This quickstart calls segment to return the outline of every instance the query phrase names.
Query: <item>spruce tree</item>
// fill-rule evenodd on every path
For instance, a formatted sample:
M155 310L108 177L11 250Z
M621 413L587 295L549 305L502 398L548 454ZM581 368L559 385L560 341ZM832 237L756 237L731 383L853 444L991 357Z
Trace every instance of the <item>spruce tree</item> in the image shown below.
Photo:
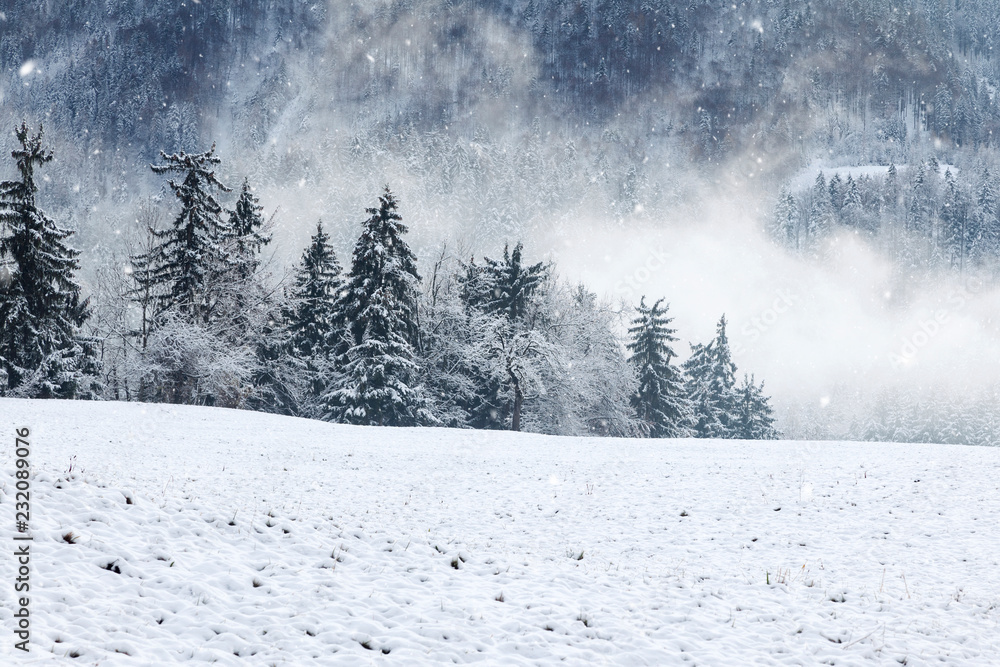
M684 437L690 434L691 408L686 396L680 369L670 363L675 354L670 344L676 341L675 330L669 326L673 319L665 316L670 304L662 306L663 299L658 300L650 307L646 307L643 296L637 309L639 314L633 321L629 331L631 339L626 348L632 353L628 361L636 368L639 385L631 403L640 419L646 423L651 437Z
M291 363L296 366L300 384L305 386L296 411L303 416L320 416L322 412L315 404L325 393L335 378L335 352L342 343L342 330L337 322L336 306L343 283L341 267L320 220L296 271L289 304L285 314L287 339L284 346Z
M222 218L223 210L212 191L230 192L216 177L214 167L222 161L214 155L215 145L208 152L199 154L167 154L161 151L164 164L150 166L155 174L182 174L183 181L167 180L182 207L170 229L153 231L158 242L149 254L135 258L137 264L148 267L148 278L160 287L158 309L160 313L174 307L192 321L206 321L210 319L218 297L207 289L214 277L225 271L228 261L223 248L223 241L229 230Z
M464 275L459 276L462 298L468 307L475 307L490 315L502 315L512 322L523 319L526 315L531 300L548 276L549 270L542 261L525 267L522 262L523 243L518 242L512 252L506 244L502 260L484 258L484 265L477 265L474 260L462 265Z
M294 280L292 292L292 309L288 317L289 343L295 355L303 359L326 354L335 347L335 322L336 304L342 285L341 268L320 220L308 246L304 252Z
M324 396L327 419L360 425L409 426L435 421L425 408L421 391L412 385L411 380L416 374L412 341L416 338L417 324L416 316L418 275L413 254L403 239L406 229L398 213L396 201L387 185L377 208L366 209L370 215L354 248L351 269L338 304L338 319L346 324L347 350L340 356L344 374L338 386Z
M806 223L806 239L805 246L815 254L819 249L822 238L830 231L832 215L829 192L822 171L816 179L811 192L812 196L808 217Z
M79 266L79 252L66 243L73 232L60 226L36 205L35 169L53 159L53 154L42 146L42 128L32 137L25 122L14 131L20 146L12 152L21 179L0 183L0 291L0 393L39 398L93 398L99 389L96 378L98 370L92 344L80 336L79 329L88 317L87 301L81 300L80 287L73 277Z
M536 367L544 366L542 350L550 348L543 335L531 329L539 323L528 321L532 306L549 275L549 268L542 262L525 266L522 259L523 246L519 241L513 251L505 244L503 259L484 258L483 265L476 265L474 258L467 264L462 263L458 279L460 296L470 320L479 319L489 343L484 346L487 357L482 365L471 369L474 394L461 404L469 415L470 423L474 428L505 429L509 422L511 430L519 430L526 387L541 382L534 378ZM490 372L494 364L498 364L502 372Z
M732 360L726 332L727 323L724 314L717 325L716 338L708 344L692 346L692 355L683 365L687 378L687 394L693 405L695 422L694 430L696 437L709 438L728 438L732 436L735 407L735 396L734 392L736 367Z
M949 168L945 173L945 182L941 212L943 244L953 266L964 272L969 251L974 242L974 224L970 226L967 201L961 187Z
M975 210L975 232L970 250L971 257L979 260L985 256L996 255L1000 250L1000 197L997 192L997 185L995 180L988 169L984 169L977 192Z
M370 217L363 224L363 231L354 249L351 272L337 306L340 323L347 328L351 339L356 342L362 340L366 325L363 314L368 308L370 300L379 288L386 289L394 309L399 313L404 337L410 346L417 346L417 300L420 278L416 266L416 258L403 238L408 230L397 211L398 204L387 184L376 208L365 209Z
M227 227L224 231L224 238L237 281L245 282L253 276L260 266L259 253L271 240L270 234L263 233L264 220L261 214L263 207L259 204L259 200L251 191L248 180L245 179L238 199L234 208L230 213Z
M735 389L735 418L732 425L731 437L741 439L753 440L776 439L781 435L774 427L773 410L769 403L769 399L763 392L763 382L759 385L755 384L753 376L744 375L742 384Z
M782 188L772 219L771 236L777 241L789 247L798 247L799 222L799 211L798 204L795 198L786 188Z
M530 299L547 277L547 269L542 262L527 266L522 266L522 256L523 244L518 242L511 253L505 244L503 260L485 259L489 284L492 289L492 294L488 296L485 306L488 312L503 314L512 322L522 319L526 315Z

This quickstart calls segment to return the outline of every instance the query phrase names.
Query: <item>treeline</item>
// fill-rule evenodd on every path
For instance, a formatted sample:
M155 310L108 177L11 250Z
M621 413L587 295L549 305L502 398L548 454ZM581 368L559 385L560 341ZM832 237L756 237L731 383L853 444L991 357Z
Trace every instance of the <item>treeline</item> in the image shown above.
M552 264L527 262L520 242L497 258L452 258L445 248L424 277L419 271L395 197L387 187L367 214L348 265L342 266L320 221L290 280L276 280L262 252L271 241L271 222L245 179L230 210L219 199L231 191L217 176L220 160L213 149L203 154L163 153L152 171L165 177L175 199L173 218L165 225L157 208L146 210L138 235L124 243L121 259L99 268L94 304L83 298L74 276L79 267L78 253L66 243L72 232L59 227L35 203L35 170L53 157L42 145L41 131L33 136L24 123L15 134L22 147L13 153L21 179L0 183L0 396L135 400L244 408L362 425L450 427L525 430L555 434L665 437L776 438L769 400L751 376L738 383L722 317L713 341L696 346L685 364L676 364L675 335L663 301L640 303L624 346L615 331L618 315L584 287L557 280Z
M992 384L978 388L960 387L889 387L865 389L844 385L835 386L824 404L801 405L783 415L782 424L799 439L918 443L937 443L988 446L996 446L1000 432L1000 385Z
M987 167L972 173L943 166L933 159L903 168L890 165L884 174L841 177L836 171L828 178L821 172L809 190L794 194L786 188L780 194L771 219L771 235L786 246L810 253L818 253L824 241L833 231L847 229L874 241L892 259L904 267L937 269L948 268L963 272L984 267L993 268L1000 253L1000 174L991 173Z

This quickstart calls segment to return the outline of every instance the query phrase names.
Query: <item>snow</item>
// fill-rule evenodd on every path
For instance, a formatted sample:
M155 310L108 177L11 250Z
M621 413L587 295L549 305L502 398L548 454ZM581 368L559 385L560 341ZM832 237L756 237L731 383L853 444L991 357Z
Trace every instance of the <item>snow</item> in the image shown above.
M354 427L238 411L180 406L0 399L0 498L4 507L0 536L5 549L13 544L14 428L32 429L32 654L15 651L11 632L0 643L0 662L129 665L193 663L284 665L333 664L509 664L716 665L997 664L1000 660L1000 480L1000 448L901 444L582 439L477 431ZM2 626L12 628L13 559L0 559Z

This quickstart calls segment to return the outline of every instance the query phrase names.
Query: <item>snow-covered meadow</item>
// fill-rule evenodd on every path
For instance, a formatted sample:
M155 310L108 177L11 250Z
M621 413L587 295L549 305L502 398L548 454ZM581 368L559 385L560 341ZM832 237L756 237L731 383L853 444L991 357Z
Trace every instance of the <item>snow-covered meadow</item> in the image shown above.
M5 553L13 550L14 428L31 428L33 559L31 565L32 652L27 656L13 649L14 559L0 559L3 664L163 665L178 662L278 665L469 663L537 664L704 665L999 664L1000 655L1000 448L886 444L572 439L494 432L353 427L247 412L179 406L0 399L0 535Z

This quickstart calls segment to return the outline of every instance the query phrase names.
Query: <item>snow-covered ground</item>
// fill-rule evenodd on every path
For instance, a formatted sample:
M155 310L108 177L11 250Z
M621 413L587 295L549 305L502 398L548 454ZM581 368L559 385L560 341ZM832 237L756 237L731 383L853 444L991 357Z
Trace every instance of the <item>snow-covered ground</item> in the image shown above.
M1000 448L887 444L600 440L451 430L358 428L230 410L133 404L0 400L0 536L3 552L13 552L14 428L31 427L33 555L31 577L32 653L13 650L13 558L0 559L2 664L36 664L162 665L177 662L278 665L467 663L498 664L735 665L1000 664Z

